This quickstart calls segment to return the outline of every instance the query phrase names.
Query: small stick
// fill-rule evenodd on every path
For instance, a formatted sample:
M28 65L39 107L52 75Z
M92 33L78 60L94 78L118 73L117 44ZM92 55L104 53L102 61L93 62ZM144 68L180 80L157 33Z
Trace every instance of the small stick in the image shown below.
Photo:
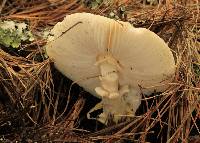
M0 7L0 15L2 11L7 1L8 0L3 0L3 1Z

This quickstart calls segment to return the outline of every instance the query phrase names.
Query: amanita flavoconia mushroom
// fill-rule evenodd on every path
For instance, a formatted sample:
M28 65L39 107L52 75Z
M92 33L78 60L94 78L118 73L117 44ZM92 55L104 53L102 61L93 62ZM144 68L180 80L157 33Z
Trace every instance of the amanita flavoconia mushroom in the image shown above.
M57 23L51 32L46 48L47 55L53 60L56 68L69 78L76 82L86 90L92 94L102 99L101 105L103 108L103 112L99 117L100 122L107 123L107 118L110 114L113 115L113 119L116 123L123 116L134 115L136 110L140 104L141 100L141 91L145 94L150 95L154 90L161 92L165 90L168 86L168 84L173 78L175 71L175 64L174 59L169 47L167 45L161 38L151 31L144 28L135 28L130 24L126 22L118 21L101 16L87 13L78 13L69 15L61 22Z

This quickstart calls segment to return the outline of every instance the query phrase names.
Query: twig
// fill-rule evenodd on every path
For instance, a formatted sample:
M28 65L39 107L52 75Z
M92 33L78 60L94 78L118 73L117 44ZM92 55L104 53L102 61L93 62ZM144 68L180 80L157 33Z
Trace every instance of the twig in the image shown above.
M7 0L3 0L3 1L0 7L0 15L5 5Z

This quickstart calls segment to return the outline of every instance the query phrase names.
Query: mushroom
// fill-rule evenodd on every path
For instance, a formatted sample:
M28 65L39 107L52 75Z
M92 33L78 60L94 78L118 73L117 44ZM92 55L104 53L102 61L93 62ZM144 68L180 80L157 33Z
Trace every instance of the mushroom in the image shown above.
M96 96L102 99L102 100L93 110L99 107L103 107L103 113L100 114L98 120L107 125L107 119L111 114L114 122L118 122L124 116L133 116L135 113L141 102L141 92L148 95L155 91L161 92L169 88L168 83L172 81L175 71L175 62L172 53L166 43L159 36L147 29L143 28L134 28L130 23L126 22L118 21L101 16L88 13L74 13L76 14L67 15L63 21L56 24L51 31L51 36L49 36L46 48L47 55L53 60L56 68L67 77L76 82L87 91Z

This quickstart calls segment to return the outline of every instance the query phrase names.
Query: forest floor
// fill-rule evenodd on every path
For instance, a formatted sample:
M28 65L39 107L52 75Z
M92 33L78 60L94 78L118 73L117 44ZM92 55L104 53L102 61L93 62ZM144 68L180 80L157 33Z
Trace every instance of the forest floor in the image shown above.
M0 22L9 20L18 23L26 23L28 26L27 30L32 32L28 40L22 40L16 41L16 37L6 44L7 40L2 43L4 37L0 28L0 143L13 142L26 142L28 143L37 142L107 142L165 142L171 143L178 142L182 143L191 142L200 142L200 37L200 2L197 0L161 0L157 3L150 3L143 0L118 0L120 1L83 0L1 0L0 5ZM88 93L68 79L55 69L52 61L45 56L45 49L46 39L44 35L45 31L51 29L57 22L62 21L65 16L76 12L88 12L101 15L119 20L130 22L135 27L142 27L147 28L159 35L169 46L173 52L176 62L176 72L174 80L167 91L163 93L153 93L150 98L144 96L142 102L133 119L116 124L106 126L95 120L88 120L86 116L87 112L99 102L100 100ZM34 39L31 39L33 35Z

